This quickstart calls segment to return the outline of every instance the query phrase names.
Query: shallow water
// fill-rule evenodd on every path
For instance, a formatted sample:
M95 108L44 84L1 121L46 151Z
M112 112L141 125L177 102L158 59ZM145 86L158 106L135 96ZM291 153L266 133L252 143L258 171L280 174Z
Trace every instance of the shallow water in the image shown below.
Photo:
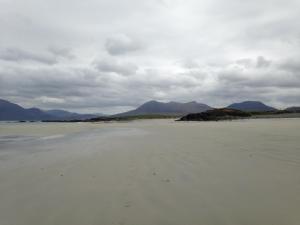
M217 122L175 122L171 120L149 120L124 123L0 123L0 225L30 225L34 224L57 225L107 224L150 225L194 225L199 224L210 225L237 224L242 225L265 224L295 225L300 223L300 119L259 119L252 120Z

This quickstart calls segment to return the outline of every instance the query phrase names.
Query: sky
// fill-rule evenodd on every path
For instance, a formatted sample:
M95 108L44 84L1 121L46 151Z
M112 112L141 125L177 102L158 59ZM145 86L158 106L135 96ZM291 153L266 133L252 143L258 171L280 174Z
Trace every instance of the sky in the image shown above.
M52 109L57 108L86 113L115 113L132 109L149 100L186 102L195 101L207 104L214 107L222 107L234 102L249 100L258 100L281 109L288 106L300 105L300 0L253 0L249 1L233 0L72 0L0 0L0 98L20 104L25 107L39 107L43 109Z

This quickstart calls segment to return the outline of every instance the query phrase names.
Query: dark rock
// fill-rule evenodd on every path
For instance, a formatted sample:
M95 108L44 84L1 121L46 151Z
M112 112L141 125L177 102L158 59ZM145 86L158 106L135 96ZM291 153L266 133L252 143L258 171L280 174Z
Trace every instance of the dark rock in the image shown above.
M290 107L285 109L285 111L292 113L300 113L300 107L299 107L293 106L295 107Z
M251 115L250 113L239 110L224 108L220 109L217 109L209 110L205 112L199 113L189 114L179 119L179 121L211 121L226 120L239 119L244 118L251 117Z

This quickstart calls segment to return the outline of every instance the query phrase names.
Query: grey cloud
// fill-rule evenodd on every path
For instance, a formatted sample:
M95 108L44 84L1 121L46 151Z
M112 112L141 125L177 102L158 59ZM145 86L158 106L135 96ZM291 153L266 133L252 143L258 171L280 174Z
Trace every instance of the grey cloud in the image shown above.
M270 66L272 62L271 60L267 60L266 58L262 56L258 56L256 59L248 58L244 58L236 60L235 63L238 65L240 65L248 69L251 68L255 67L258 68L266 68Z
M289 60L286 60L279 65L279 69L280 69L291 72L298 74L299 77L300 75L300 60L291 59L287 59Z
M281 88L295 88L300 86L300 77L297 73L293 73L277 69L277 66L268 68L267 70L261 70L261 67L252 67L247 69L231 68L225 68L218 72L218 78L220 82L229 86L233 86L235 85L241 88L245 87L250 88L263 87L268 88L266 87Z
M252 99L257 100L263 100L270 104L273 101L277 103L291 96L291 102L296 105L296 101L295 93L291 94L290 91L298 88L300 84L300 79L294 73L289 75L284 72L275 72L265 71L255 67L247 70L243 70L233 67L225 67L213 72L207 70L205 74L200 70L192 70L188 69L180 72L175 71L168 73L161 69L138 70L135 74L121 78L107 74L107 72L113 70L104 63L101 70L92 67L78 68L47 68L39 69L15 68L1 69L0 74L1 83L0 86L0 96L10 99L14 99L20 102L25 101L30 104L44 108L61 108L79 111L89 110L96 111L108 110L127 109L138 105L150 99L164 100L165 101L171 100L184 101L195 100L207 103L213 106L222 106L233 101ZM280 89L280 98L276 94ZM256 75L251 77L251 73L256 73ZM22 77L17 75L22 73ZM285 78L283 83L282 77Z
M256 67L260 68L267 67L271 64L271 61L266 59L262 56L258 56L257 58Z
M197 61L192 59L187 59L182 62L181 63L183 67L190 69L199 68L199 65Z
M72 52L72 49L65 47L51 46L48 48L49 52L50 52L54 55L59 57L68 58L66 59L71 59L75 58L75 56Z
M242 58L244 59L240 59L236 60L236 63L240 65L242 65L249 68L250 67L252 67L254 63L252 59L250 58Z
M253 99L276 105L299 105L300 38L300 2L296 0L273 0L256 0L244 2L237 0L220 1L214 0L174 0L160 0L150 1L128 0L121 1L115 0L106 1L88 0L84 2L77 0L48 0L42 1L32 0L25 3L21 1L5 1L1 3L0 18L1 33L0 40L0 98L6 98L31 106L72 109L79 111L119 110L136 106L149 99L186 101L195 100L215 106L223 106L234 101Z
M56 108L73 109L77 111L83 111L88 108L89 109L101 111L102 108L109 107L114 108L125 107L137 104L134 94L126 96L122 95L123 92L127 90L126 85L123 81L116 80L114 76L108 76L104 73L100 73L92 68L55 68L32 69L24 68L9 68L5 70L0 71L0 80L4 82L0 82L0 97L8 99L13 99L17 102L26 102L30 105L45 108ZM22 73L22 77L18 76Z
M120 55L125 54L129 52L135 51L141 48L140 44L132 39L126 35L122 34L118 34L120 35L115 35L106 39L105 46L106 49L109 54L114 55Z
M300 93L299 89L292 91L293 92L288 95L288 96L286 95L278 96L278 101L281 102L285 102L289 104L291 106L299 106L300 97Z
M8 61L13 61L17 62L22 61L33 61L41 63L49 64L53 64L57 63L56 58L51 55L34 53L29 51L21 50L23 49L13 48L3 48L1 49L0 50L0 59Z
M123 75L131 75L135 74L138 68L137 66L132 63L120 62L112 58L110 59L105 59L96 61L94 64L99 71L104 72L112 72Z

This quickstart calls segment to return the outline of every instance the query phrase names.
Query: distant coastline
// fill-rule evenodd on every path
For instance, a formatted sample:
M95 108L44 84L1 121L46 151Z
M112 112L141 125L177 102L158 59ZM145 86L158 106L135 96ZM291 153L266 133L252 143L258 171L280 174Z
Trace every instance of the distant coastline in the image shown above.
M109 122L118 121L122 122L143 119L176 119L180 121L208 121L229 120L249 118L294 118L300 117L300 107L295 106L280 110L265 104L259 101L247 101L231 104L223 108L218 108L212 107L206 104L193 101L184 103L171 101L169 102L161 102L153 100L144 103L133 110L112 115L105 115L101 113L91 114L82 114L59 109L51 110L45 110L37 108L24 108L21 106L6 100L0 99L0 121L36 122L38 121L47 122Z
M209 110L205 112L193 114L189 114L184 116L177 120L178 121L222 121L227 120L248 119L261 119L282 118L300 118L300 113L287 111L281 110L283 111L279 111L257 112L246 112L244 111L225 108L221 108L223 109L217 109Z
M101 117L83 120L45 120L41 122L47 122L51 123L56 122L66 123L85 122L127 122L136 120L149 119L173 119L176 121L222 121L226 120L249 119L261 119L284 118L300 118L300 113L285 112L283 113L274 112L260 113L251 113L240 111L234 115L223 114L218 116L216 116L213 112L219 111L223 111L225 109L216 109L210 110L197 114L188 114L181 117L177 115L143 115L135 116L113 117ZM204 119L200 115L205 115ZM234 109L230 111L235 111Z

